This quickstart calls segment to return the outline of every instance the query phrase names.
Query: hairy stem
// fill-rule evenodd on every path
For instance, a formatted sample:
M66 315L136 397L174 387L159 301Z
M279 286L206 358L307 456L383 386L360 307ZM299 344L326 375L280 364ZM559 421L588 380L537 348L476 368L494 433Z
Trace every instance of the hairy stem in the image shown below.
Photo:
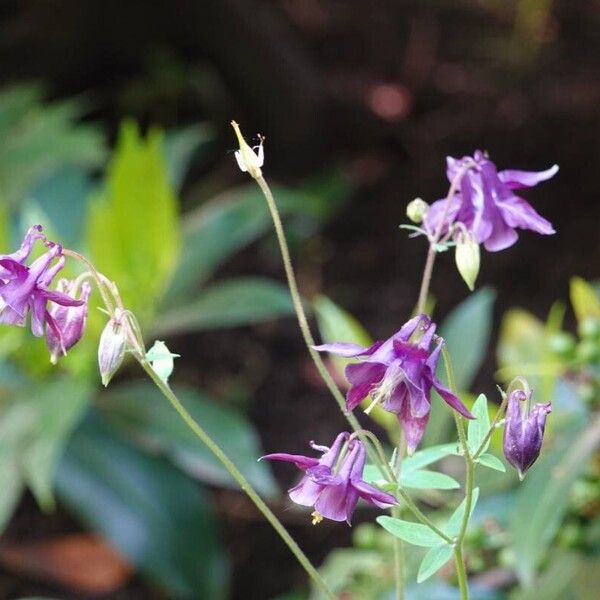
M169 386L159 378L147 361L136 355L140 364L154 383L176 411L185 423L196 436L215 456L223 465L279 535L304 569L324 595L331 600L335 600L335 596L319 573L283 525L250 484L236 466L220 447L192 417Z

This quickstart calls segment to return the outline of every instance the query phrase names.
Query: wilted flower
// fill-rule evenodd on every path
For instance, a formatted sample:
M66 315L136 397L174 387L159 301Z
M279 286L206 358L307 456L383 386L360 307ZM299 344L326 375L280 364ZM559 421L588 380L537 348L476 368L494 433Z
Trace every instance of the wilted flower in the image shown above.
M260 139L260 143L256 146L252 147L248 145L243 136L237 122L231 120L231 124L237 137L240 149L235 152L235 157L239 167L244 172L248 172L255 180L262 175L261 168L264 162L264 157L263 138Z
M64 259L61 246L50 242L45 242L50 249L28 266L22 264L29 254L36 239L43 238L40 227L36 226L30 229L18 251L11 255L0 257L0 265L2 272L0 279L0 323L13 325L24 326L27 315L31 309L31 326L33 334L38 337L42 336L48 315L47 305L48 301L64 306L79 306L84 303L61 292L48 289L56 275L64 266Z
M350 384L346 399L348 410L352 410L370 394L374 403L380 403L385 410L395 413L405 434L408 452L412 453L420 442L429 419L431 387L451 406L466 418L474 418L457 397L440 382L436 375L436 368L444 341L439 336L433 352L429 351L436 328L427 315L419 315L406 323L399 331L386 341L380 341L368 348L354 344L342 343L327 344L315 347L319 351L324 351L346 357L359 357L361 362L350 364L346 367L346 376ZM423 334L414 343L408 340L416 333Z
M383 509L398 503L395 497L366 483L362 478L366 457L365 449L361 441L344 432L339 434L330 448L311 443L311 448L324 453L320 459L305 456L282 453L271 454L261 457L264 459L291 462L306 473L298 484L289 490L289 496L295 503L306 506L314 506L313 524L320 522L323 518L350 523L351 516L358 501L359 497Z
M461 159L447 158L447 177L451 182L460 170L470 166L462 176L459 189L446 207L447 199L439 200L433 204L424 219L424 227L431 236L438 230L440 219L445 218L441 230L444 234L453 222L460 222L476 235L477 241L490 251L498 251L509 247L515 243L518 237L516 228L531 230L541 234L551 234L555 232L550 222L539 215L529 203L515 194L514 190L533 186L554 176L558 170L557 164L545 171L535 172L512 170L497 171L495 164L483 152L478 150L473 157L465 157Z
M88 311L87 302L92 288L88 282L84 282L81 286L78 300L83 303L77 306L67 306L52 304L46 317L46 340L51 357L51 361L54 365L60 356L66 355L67 351L81 339L85 328ZM75 282L62 278L57 285L57 291L65 294L72 298L76 298L78 290Z
M101 335L98 348L98 359L99 369L103 385L107 386L114 374L120 366L124 359L127 343L127 334L125 321L126 315L123 311L117 308L114 315L107 323Z
M503 442L504 454L509 463L517 469L520 478L523 479L526 472L539 456L543 440L546 418L551 411L551 404L535 404L531 409L531 391L524 391L520 389L516 389L509 394Z

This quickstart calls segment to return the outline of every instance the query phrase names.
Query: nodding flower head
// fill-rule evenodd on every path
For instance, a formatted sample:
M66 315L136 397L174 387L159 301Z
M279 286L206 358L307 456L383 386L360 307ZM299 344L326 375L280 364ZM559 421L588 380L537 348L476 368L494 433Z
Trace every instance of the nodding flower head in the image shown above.
M101 335L98 348L98 358L99 370L103 385L106 387L122 363L124 358L127 347L127 314L122 310L117 308L114 314L107 323Z
M54 365L61 356L66 355L67 351L77 343L83 335L87 319L88 309L88 299L92 288L88 282L83 282L79 290L75 281L61 279L57 286L57 291L75 299L79 293L78 300L82 302L79 306L67 306L56 304L51 304L46 317L46 340L51 357L51 361Z
M263 146L264 138L259 135L259 144L253 147L249 146L242 134L239 126L237 122L231 120L231 124L237 137L239 145L239 150L235 151L235 157L238 165L242 172L248 172L255 180L263 175L261 169L264 163L264 150Z
M312 448L323 453L320 458L280 453L263 456L263 459L292 462L305 473L298 484L289 490L289 496L297 504L314 507L313 524L317 524L324 518L336 521L346 521L350 523L351 517L359 497L381 508L386 508L397 504L395 497L368 484L362 478L366 457L365 449L361 441L344 432L338 435L330 448L311 443Z
M551 411L551 403L542 404L538 403L531 407L531 390L516 389L509 394L503 442L504 454L509 463L517 469L520 479L523 479L526 472L538 458L542 445L545 428L546 417Z
M438 336L434 349L430 351L436 328L427 315L419 315L409 321L388 340L377 342L368 348L346 343L336 343L317 346L316 350L329 352L346 357L357 357L360 361L346 366L346 376L350 384L346 399L348 410L352 410L370 394L373 404L381 404L382 408L396 414L406 437L408 453L412 453L418 445L423 435L429 418L432 387L454 409L467 418L473 418L471 414L457 397L440 382L436 375L436 370L444 340Z
M516 229L525 229L546 235L555 233L551 223L539 215L526 200L516 195L515 190L531 187L554 176L558 170L557 164L543 172L533 172L514 170L498 171L495 165L484 152L477 150L472 157L466 156L460 159L447 158L447 177L452 182L460 171L464 170L456 193L450 200L442 199L432 204L423 221L424 229L432 236L438 229L444 234L452 223L459 222L475 235L478 242L489 251L498 251L510 247L518 240Z

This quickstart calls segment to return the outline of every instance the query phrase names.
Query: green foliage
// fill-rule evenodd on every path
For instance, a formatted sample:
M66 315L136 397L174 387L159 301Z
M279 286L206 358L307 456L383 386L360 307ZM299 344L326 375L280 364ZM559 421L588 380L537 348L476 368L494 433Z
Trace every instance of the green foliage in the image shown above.
M124 124L121 130L116 151L109 167L104 189L92 204L87 234L92 262L100 272L105 273L118 283L125 305L137 315L143 322L147 322L154 312L156 303L166 288L166 283L174 267L179 249L179 235L176 199L169 180L162 151L162 135L155 131L150 133L145 141L141 138L137 126L130 122Z
M442 567L451 557L453 553L453 549L451 545L447 544L442 544L432 548L427 552L420 565L417 578L417 583L422 583L430 577Z
M580 277L572 277L570 284L570 293L571 303L578 321L582 321L586 317L592 317L600 320L600 298L592 286Z
M478 450L490 428L490 420L487 407L487 399L484 394L480 394L474 404L471 411L475 419L469 421L468 425L467 438L469 449L472 455ZM482 450L484 453L489 447L489 438Z
M216 536L216 529L208 500L195 483L173 468L166 460L143 453L116 435L99 419L95 417L87 420L71 439L57 475L57 491L63 503L91 527L106 537L150 579L169 591L169 597L185 599L225 598L227 566Z
M387 516L379 516L376 520L383 528L393 535L413 545L429 547L435 547L439 546L443 539L428 527L422 524Z

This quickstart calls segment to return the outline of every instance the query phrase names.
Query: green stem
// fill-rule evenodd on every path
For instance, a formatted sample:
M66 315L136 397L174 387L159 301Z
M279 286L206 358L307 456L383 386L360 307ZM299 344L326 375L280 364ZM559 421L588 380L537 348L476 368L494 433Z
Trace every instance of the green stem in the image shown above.
M431 242L428 251L420 288L417 306L417 315L425 312L426 305L431 281L432 274L437 252L433 244Z
M464 560L462 552L462 547L457 545L454 550L456 569L460 592L461 596L461 600L469 600L469 594L468 583Z
M185 423L199 439L215 456L223 465L279 535L289 548L306 572L327 598L335 600L335 596L316 569L276 516L266 504L235 465L219 446L198 423L194 420L168 385L160 379L149 364L142 357L136 356L140 364L154 383L176 411Z
M403 541L399 538L393 535L394 561L395 587L396 587L396 600L404 600L405 596L404 590L405 586L404 553L404 546ZM391 509L392 516L396 518L401 518L401 508L395 507Z
M474 461L480 456L482 452L492 435L496 427L500 421L503 415L507 405L508 395L504 394L502 402L492 422L488 431L476 451L474 452L472 457Z

